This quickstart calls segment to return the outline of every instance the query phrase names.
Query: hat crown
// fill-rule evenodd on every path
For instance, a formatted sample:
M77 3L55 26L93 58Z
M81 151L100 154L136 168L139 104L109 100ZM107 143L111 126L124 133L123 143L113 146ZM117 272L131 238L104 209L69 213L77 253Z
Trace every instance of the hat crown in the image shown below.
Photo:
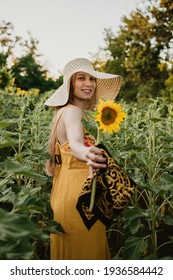
M95 71L94 70L93 66L90 61L84 58L79 58L75 59L71 61L66 64L63 71L64 81L68 81L69 78L74 74L78 72L86 72L86 73L91 71Z

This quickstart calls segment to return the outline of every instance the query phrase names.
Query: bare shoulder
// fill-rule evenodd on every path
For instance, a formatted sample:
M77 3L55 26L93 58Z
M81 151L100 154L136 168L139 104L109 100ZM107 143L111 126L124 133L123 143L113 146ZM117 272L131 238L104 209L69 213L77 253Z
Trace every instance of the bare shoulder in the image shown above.
M63 113L65 119L68 118L74 119L75 118L82 118L83 114L83 112L79 107L72 105L68 107Z

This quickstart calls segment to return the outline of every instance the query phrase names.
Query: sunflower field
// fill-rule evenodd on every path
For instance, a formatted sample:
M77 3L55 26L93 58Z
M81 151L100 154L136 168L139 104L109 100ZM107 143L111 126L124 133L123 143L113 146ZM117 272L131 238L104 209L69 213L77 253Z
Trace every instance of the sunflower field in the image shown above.
M52 217L52 212L49 203L49 198L51 183L51 179L46 176L44 170L45 161L48 157L46 150L46 143L48 138L50 118L52 117L43 104L44 98L38 97L38 90L34 90L25 91L11 86L0 92L0 128L1 136L0 147L1 151L0 156L0 174L1 178L0 187L0 259L49 259L49 233L60 233L63 231L60 225L53 221Z
M116 214L111 226L106 229L113 259L173 259L173 128L173 105L161 98L157 98L138 103L121 103L127 116L122 124L119 132L106 135L102 140L112 155L122 167L123 171L127 173L136 183L136 188L133 196L124 210ZM39 95L37 90L23 91L12 86L0 91L0 131L1 135L0 148L0 246L0 259L49 259L49 233L64 234L60 224L54 222L49 202L52 178L47 177L44 170L44 165L48 156L46 148L49 132L49 125L52 118L52 112L43 104L50 92ZM87 128L91 133L95 133L94 121L90 121Z

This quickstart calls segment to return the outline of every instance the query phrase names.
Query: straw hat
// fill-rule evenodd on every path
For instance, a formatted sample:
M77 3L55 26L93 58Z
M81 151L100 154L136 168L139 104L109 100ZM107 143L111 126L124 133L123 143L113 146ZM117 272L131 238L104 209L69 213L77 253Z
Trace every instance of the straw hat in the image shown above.
M77 58L67 63L65 67L64 66L63 77L64 80L62 85L54 92L52 96L49 97L45 103L45 105L47 105L53 107L65 105L68 101L69 99L70 89L70 85L71 79L74 74L78 72L85 72L96 78L96 85L97 83L96 90L95 100L96 102L101 98L107 100L111 100L115 98L120 90L122 78L118 75L109 74L100 72L94 70L93 66L90 61L84 58Z

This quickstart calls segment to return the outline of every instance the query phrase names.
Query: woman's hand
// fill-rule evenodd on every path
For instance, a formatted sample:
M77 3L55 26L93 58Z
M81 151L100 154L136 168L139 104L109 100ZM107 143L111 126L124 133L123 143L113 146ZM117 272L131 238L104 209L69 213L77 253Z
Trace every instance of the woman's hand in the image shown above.
M102 151L98 148L94 146L92 146L88 148L88 151L86 155L86 159L87 165L89 165L90 169L89 167L90 174L90 178L93 178L93 172L94 168L106 168L107 166L106 164L107 160L106 158L101 155L103 155Z
M88 152L86 154L86 160L87 164L94 168L105 168L107 167L106 162L107 160L104 156L103 158L103 154L102 151L98 148L94 146L92 146L88 148Z

